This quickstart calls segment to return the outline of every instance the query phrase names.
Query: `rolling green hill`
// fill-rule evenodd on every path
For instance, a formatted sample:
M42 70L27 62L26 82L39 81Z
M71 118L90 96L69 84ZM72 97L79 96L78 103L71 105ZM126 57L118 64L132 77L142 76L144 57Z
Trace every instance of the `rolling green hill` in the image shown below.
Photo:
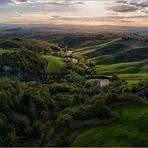
M142 47L141 47L130 49L120 53L119 54L115 56L115 61L120 62L120 61L125 62L137 61L141 60L146 59L148 58L148 46L144 46Z
M0 55L1 55L5 53L9 53L13 52L13 50L5 49L0 49Z
M48 73L52 73L60 71L66 67L66 63L60 58L55 56L49 55L43 55L42 57L48 61L48 64L46 68L46 72Z
M51 34L49 39L49 34L45 32L46 37L45 41L35 39L40 37L40 32L36 33L34 39L29 39L32 35L29 31L27 39L23 33L19 34L21 38L4 37L0 37L0 146L17 147L28 147L57 147L80 146L138 146L148 146L148 132L147 128L148 122L148 96L147 91L148 79L148 68L147 51L148 43L142 38L136 35L123 37L124 35L118 34L118 35L110 33L106 34L74 34L76 35L66 34L58 35L57 33ZM115 108L111 108L112 105L119 105L124 104ZM51 38L54 43L49 43ZM101 85L102 81L106 86ZM99 123L107 123L102 125ZM118 115L115 111L119 113Z
M129 75L130 78L132 74L137 74L137 78L139 78L141 73L141 79L143 75L148 75L148 66L146 61L148 58L148 44L146 41L138 39L133 38L135 39L129 38L131 39L126 39L123 37L119 37L117 38L106 40L102 40L95 42L91 43L85 42L78 48L74 50L74 55L80 57L84 57L90 61L91 61L96 64L96 70L98 74L105 75L122 74L122 77L124 77L123 74L126 74L126 79Z
M117 63L116 62L132 61L136 61L140 60L145 59L148 57L147 53L148 47L148 43L139 41L127 41L121 38L114 38L116 39L111 39L107 41L108 40L104 40L94 43L93 45L83 44L83 47L79 48L74 51L74 55L78 56L82 56L92 60L96 60L94 61L98 63L96 64L101 64L97 59L97 57L99 61L104 55L105 57L107 56L112 58L111 62Z
M62 49L56 45L48 43L47 41L38 40L34 39L28 39L12 38L2 38L0 41L0 48L7 49L26 49L32 51L39 52L37 53L45 54L53 52L61 51Z
M126 147L143 146L143 147L148 145L148 140L147 142L148 137L147 133L148 115L148 109L147 107L139 106L129 105L127 106L121 106L117 108L117 112L118 111L120 115L120 119L116 122L106 125L104 125L96 127L87 128L81 131L76 138L73 143L72 146L77 147L86 147L84 146L91 147L111 147L109 146L118 147Z
M103 65L97 65L96 68L97 72L104 75L111 75L115 73L118 74L128 74L143 73L148 73L148 66L145 61L141 61L139 62L133 62L119 63L115 64Z
M95 57L93 56L97 53L99 53L100 49L107 47L116 42L122 39L120 38L116 38L114 39L107 40L103 40L93 43L95 44L89 45L85 44L83 45L84 47L79 48L81 49L76 49L74 54L77 56L77 55L82 56L86 56L84 57L90 58Z

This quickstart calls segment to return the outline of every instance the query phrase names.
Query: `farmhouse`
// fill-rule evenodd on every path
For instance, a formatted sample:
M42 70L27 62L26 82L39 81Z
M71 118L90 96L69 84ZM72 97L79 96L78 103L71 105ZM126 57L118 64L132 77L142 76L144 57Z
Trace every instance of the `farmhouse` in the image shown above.
M77 58L69 56L65 56L64 59L65 61L74 63L78 63L79 61Z

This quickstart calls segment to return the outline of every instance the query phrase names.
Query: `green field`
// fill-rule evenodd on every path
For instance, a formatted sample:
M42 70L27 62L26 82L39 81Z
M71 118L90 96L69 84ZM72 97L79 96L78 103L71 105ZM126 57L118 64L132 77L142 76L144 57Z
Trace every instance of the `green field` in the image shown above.
M57 72L65 68L66 64L61 58L55 56L49 55L43 55L42 57L48 61L48 65L46 69L46 70L48 73L52 73Z
M73 147L85 147L83 146L92 147L99 147L97 146L107 147L111 146L112 147L125 147L144 146L142 147L148 146L148 127L147 129L148 121L148 108L143 106L133 105L125 105L127 106L123 106L117 107L117 111L119 112L120 116L119 120L107 125L101 125L97 127L86 128L86 129L80 131L80 132L72 144Z
M123 79L133 80L142 79L148 79L148 73L142 73L138 74L119 74L118 76Z
M124 40L121 38L116 38L114 39L106 40L102 40L92 43L93 42L88 42L81 44L76 50L75 48L74 54L75 56L84 57L88 60L94 62L96 65L96 70L97 74L102 75L107 75L109 76L115 74L119 75L121 78L130 79L137 79L148 78L148 66L146 60L145 61L147 54L147 49L148 45L146 42L134 41L128 41ZM141 50L142 54L140 56L139 53ZM123 59L122 57L123 54Z
M106 40L102 40L97 42L93 44L82 44L80 48L77 48L74 53L75 56L87 56L89 58L94 57L97 55L95 54L99 52L99 49L110 46L112 44L121 40L121 38L114 38L116 39Z
M136 58L143 59L141 58L142 56L144 60L147 56L147 52L148 46L146 43L142 43L131 41L125 41L120 38L115 38L117 39L107 40L102 40L91 45L84 44L84 47L79 48L75 49L74 55L78 56L82 56L87 58L88 59L95 60L93 59L97 60L98 57L106 56L110 56L109 55L116 61L114 61L116 64L117 57L119 61L133 60L138 59ZM98 63L102 61L99 61L100 57L97 62L96 60L97 63L101 64L103 63ZM140 54L139 58L138 56L137 58L137 54ZM122 54L124 57L124 59L122 59ZM126 54L128 58L127 60L126 58ZM131 54L132 52L132 56Z
M93 61L93 62L97 64L95 65L101 65L105 64L103 65L109 64L113 64L114 63L114 59L112 55L101 55L103 56L99 56L89 59L89 60Z
M0 50L0 55L4 54L5 53L9 53L13 52L13 50L1 49Z
M109 75L117 74L119 78L128 80L130 84L135 84L139 82L139 80L144 79L148 79L148 65L146 65L145 61L141 61L139 62L131 62L121 63L105 65L97 65L96 68L97 73L102 75L106 75L111 76Z
M138 74L142 73L141 74L145 73L145 74L147 73L148 75L148 65L143 61L139 61L141 62L133 62L119 63L115 64L103 65L98 65L97 64L96 69L99 74L107 75L111 75L115 73L118 74Z

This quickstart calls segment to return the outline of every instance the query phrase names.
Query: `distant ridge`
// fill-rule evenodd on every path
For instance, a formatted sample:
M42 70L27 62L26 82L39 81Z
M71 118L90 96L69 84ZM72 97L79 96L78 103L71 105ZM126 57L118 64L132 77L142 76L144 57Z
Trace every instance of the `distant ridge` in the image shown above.
M59 32L91 32L93 33L98 32L148 32L148 27L138 27L124 26L120 26L102 25L95 26L83 25L63 25L45 24L13 24L0 24L0 30L16 31L25 30L30 30L37 31L35 30L42 31Z

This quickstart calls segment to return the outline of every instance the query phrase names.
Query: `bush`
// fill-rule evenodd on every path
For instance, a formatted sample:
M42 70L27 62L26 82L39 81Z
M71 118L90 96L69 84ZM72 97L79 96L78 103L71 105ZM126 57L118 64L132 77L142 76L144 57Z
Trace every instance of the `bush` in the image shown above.
M104 98L105 101L107 105L111 105L109 104L117 102L119 101L119 96L117 94L113 93L109 93L105 95Z
M95 117L102 119L107 118L111 116L111 112L109 108L106 106L105 101L101 98L99 97L101 96L95 96L94 99L94 103L93 101L94 107Z
M103 103L105 102L98 101L96 102L92 105L81 105L76 107L70 108L65 109L61 114L65 114L66 113L71 115L74 119L75 120L84 120L98 118L100 119L109 117L110 115L110 111L108 107Z
M43 77L46 64L46 60L45 62L38 54L31 52L27 51L23 50L25 51L19 51L12 53L14 54L7 53L0 55L0 74L3 76L5 76L19 80L23 80L27 81L32 80L41 80Z
M64 114L64 115L59 116L56 121L56 131L61 132L59 131L69 130L70 128L70 126L73 120L73 117L72 116L68 114Z
M120 100L124 102L125 101L129 101L135 103L142 103L143 102L144 104L144 100L136 95L131 93L125 93L121 95L120 94L120 98L119 96Z

